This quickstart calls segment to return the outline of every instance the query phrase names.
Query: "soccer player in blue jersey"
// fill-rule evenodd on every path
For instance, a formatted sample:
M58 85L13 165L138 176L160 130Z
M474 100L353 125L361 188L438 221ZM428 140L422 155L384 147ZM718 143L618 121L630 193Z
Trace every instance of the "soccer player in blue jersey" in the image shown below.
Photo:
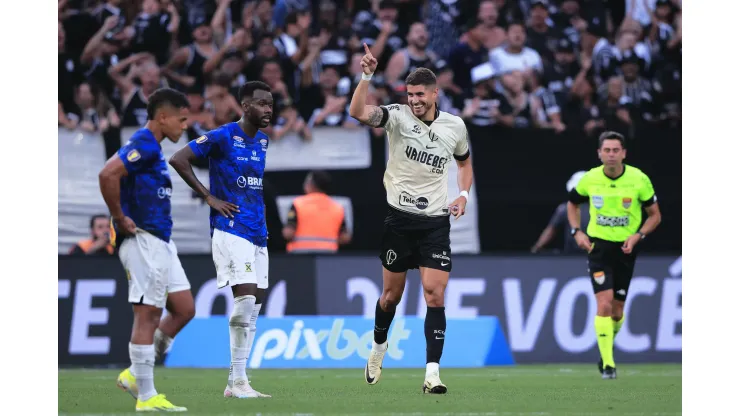
M230 286L235 299L229 323L231 358L231 368L224 396L242 398L271 397L253 390L246 375L246 365L256 331L256 322L268 285L268 265L267 236L262 183L269 138L258 129L268 127L272 116L273 98L269 86L262 82L252 81L245 84L239 89L239 97L244 116L237 122L229 123L209 132L185 146L172 156L170 163L189 186L206 201L211 208L210 215L213 260L217 271L217 283L219 288ZM198 159L209 159L210 192L195 176L191 165Z
M189 104L187 98L176 90L165 88L156 91L150 96L147 109L148 123L134 134L129 142L107 161L99 176L100 188L113 220L113 237L119 250L119 257L126 271L129 282L129 301L133 306L134 320L129 350L132 365L119 376L117 384L136 398L136 411L187 411L184 407L175 406L155 390L153 378L155 357L163 352L176 334L194 315L193 300L189 283L179 260L175 245L171 238L172 229L171 204L172 183L160 143L166 138L176 143L185 130ZM160 322L162 310L166 305L170 314Z

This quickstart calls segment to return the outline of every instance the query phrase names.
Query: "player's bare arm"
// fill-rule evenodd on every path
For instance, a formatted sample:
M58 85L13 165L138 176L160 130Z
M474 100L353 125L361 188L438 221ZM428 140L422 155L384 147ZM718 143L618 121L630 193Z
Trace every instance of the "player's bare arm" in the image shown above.
M625 242L622 249L626 254L630 254L637 243L643 238L654 231L660 223L662 219L660 210L657 202L654 202L650 205L644 207L647 214L647 218L638 233L633 235L627 240Z
M580 217L581 215L580 210L578 205L572 201L568 201L567 206L567 213L569 225L572 230L579 228L581 218ZM583 249L587 251L591 251L591 242L587 234L582 230L578 230L574 236L578 246Z
M232 203L221 200L211 195L209 191L199 180L193 171L192 164L196 161L196 157L192 150L189 146L184 146L179 150L170 158L169 163L192 189L205 200L208 205L226 217L233 218L232 212L240 212L239 207Z
M126 168L117 153L109 159L99 174L99 184L102 195L112 217L124 235L133 235L136 231L136 225L132 219L124 215L120 201L120 186L121 178L128 175Z
M473 182L473 171L471 158L468 156L464 161L457 160L458 171L457 180L460 191L460 195L448 206L455 217L457 219L464 214L468 196Z
M377 68L378 62L376 58L374 58L367 45L363 43L366 53L362 59L361 64L363 71L363 76L353 94L349 111L350 115L361 123L374 128L383 127L384 115L383 109L377 106L365 105L371 77Z

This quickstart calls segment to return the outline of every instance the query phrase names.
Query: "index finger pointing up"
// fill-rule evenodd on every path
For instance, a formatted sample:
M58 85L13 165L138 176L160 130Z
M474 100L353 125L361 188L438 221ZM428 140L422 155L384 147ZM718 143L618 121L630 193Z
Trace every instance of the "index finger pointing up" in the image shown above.
M366 54L371 54L371 52L367 44L365 43L363 43L363 44Z

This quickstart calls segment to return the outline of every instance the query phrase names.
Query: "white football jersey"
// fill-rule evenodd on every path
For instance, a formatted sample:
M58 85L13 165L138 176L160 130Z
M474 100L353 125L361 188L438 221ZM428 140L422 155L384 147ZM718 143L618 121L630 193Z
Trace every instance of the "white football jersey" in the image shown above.
M426 216L449 216L447 195L448 183L448 163L456 163L452 157L467 158L469 151L467 129L462 119L447 112L439 111L437 117L429 126L414 115L409 105L394 104L385 106L389 116L385 126L389 142L389 158L384 177L384 185L386 190L388 203L399 210Z

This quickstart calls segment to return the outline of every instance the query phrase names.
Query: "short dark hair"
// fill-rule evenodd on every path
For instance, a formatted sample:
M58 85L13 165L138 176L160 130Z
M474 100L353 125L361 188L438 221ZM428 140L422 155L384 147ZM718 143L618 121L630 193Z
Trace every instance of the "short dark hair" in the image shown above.
M271 92L271 88L266 83L259 81L249 81L240 87L238 93L240 102L243 102L245 98L249 98L252 97L253 93L258 90L262 90L267 92Z
M331 177L328 172L320 170L316 170L311 172L311 179L314 186L324 193L328 193L331 185Z
M599 149L603 147L604 140L618 140L620 143L623 149L626 149L625 140L623 135L614 131L604 131L599 137L598 141L599 145Z
M105 219L107 222L109 218L108 215L102 214L96 214L98 215L93 215L90 220L90 229L92 230L97 219Z
M169 88L160 88L150 95L148 99L147 110L147 114L148 120L153 120L158 110L164 107L169 106L179 109L189 107L189 102L186 96L182 93L176 90Z
M421 67L416 69L408 75L405 81L406 85L415 85L432 86L436 85L437 81L436 77L433 71L423 67Z
M526 33L526 25L523 21L517 20L511 22L507 25L506 29L507 33L512 27L517 26L521 26L523 30L525 30Z

